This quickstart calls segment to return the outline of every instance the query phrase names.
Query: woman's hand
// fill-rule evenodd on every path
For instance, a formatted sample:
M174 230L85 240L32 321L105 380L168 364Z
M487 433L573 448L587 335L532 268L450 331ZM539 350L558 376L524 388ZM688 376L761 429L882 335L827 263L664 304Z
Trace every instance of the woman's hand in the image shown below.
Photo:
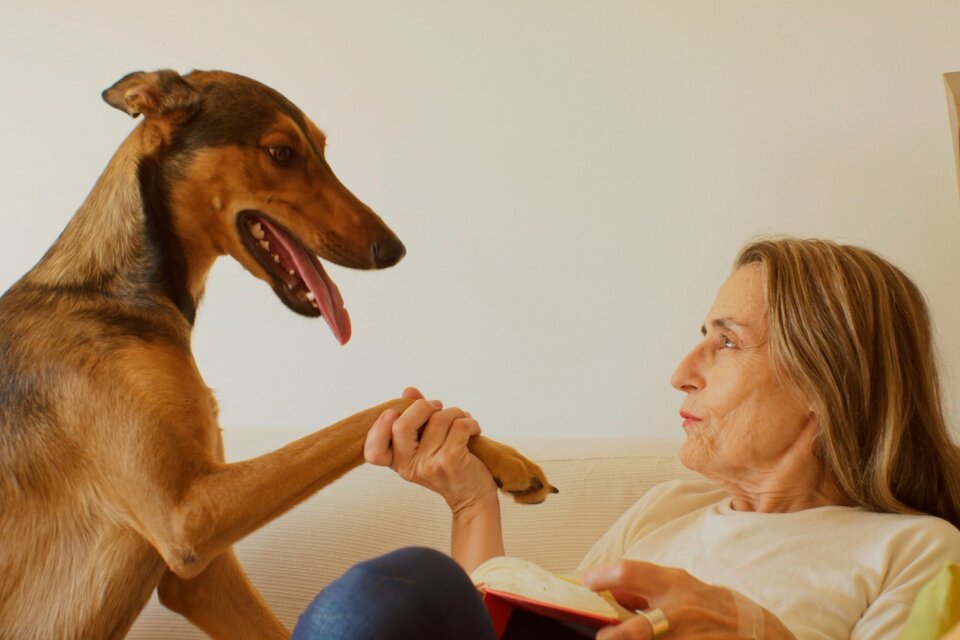
M705 584L681 569L668 568L640 561L622 560L618 562L593 568L583 574L582 583L595 591L609 590L623 606L636 610L659 608L669 621L669 631L664 637L670 640L709 638L759 638L769 640L791 639L795 638L773 614L741 595L723 587ZM620 624L602 629L596 636L597 640L649 640L654 637L652 625L642 614Z
M378 419L368 433L363 455L370 464L390 467L407 480L431 489L443 497L453 513L451 537L451 556L469 573L485 560L504 553L499 504L496 483L486 466L466 448L469 438L480 433L480 425L461 409L444 409L439 401L426 401L418 390L409 387L403 392L403 397L417 400L399 416L395 410L387 410Z
M417 400L401 414L391 409L384 412L369 431L365 442L364 457L371 464L390 467L406 480L419 484L441 495L455 514L496 497L496 485L486 466L466 448L469 438L480 434L480 425L466 412L457 408L444 409L439 401L427 401L417 389L407 388L402 396Z

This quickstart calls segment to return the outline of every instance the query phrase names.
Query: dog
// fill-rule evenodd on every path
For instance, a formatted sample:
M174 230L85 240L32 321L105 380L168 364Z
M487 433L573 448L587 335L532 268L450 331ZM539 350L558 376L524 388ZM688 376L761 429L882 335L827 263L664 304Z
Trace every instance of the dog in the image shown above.
M398 263L406 248L384 222L340 183L324 158L325 136L294 104L272 89L249 78L221 71L194 71L183 76L168 70L130 73L101 94L106 103L142 121L124 141L73 218L42 259L0 298L0 639L123 638L156 588L161 602L214 638L289 638L289 634L249 582L232 551L233 544L361 463L365 434L384 409L404 410L414 400L401 397L367 409L273 452L243 462L225 463L216 403L191 355L191 330L209 269L217 257L230 254L250 273L269 284L282 303L301 316L322 317L341 345L351 337L351 323L338 290L320 259L357 269L382 269ZM539 467L505 445L476 436L469 447L490 468L499 486L520 502L537 503L554 491Z

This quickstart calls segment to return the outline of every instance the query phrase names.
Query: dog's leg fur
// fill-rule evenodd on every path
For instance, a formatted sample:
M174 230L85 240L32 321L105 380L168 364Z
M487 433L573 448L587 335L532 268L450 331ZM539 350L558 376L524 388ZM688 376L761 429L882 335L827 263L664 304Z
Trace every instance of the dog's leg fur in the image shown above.
M183 579L168 569L157 588L159 599L163 605L180 614L215 640L282 640L289 637L289 632L277 619L247 578L236 559L234 552L230 549L220 554L197 576L191 579Z
M183 464L176 476L180 481L174 486L163 486L150 476L131 477L127 481L141 484L140 491L155 496L153 500L133 505L135 518L143 527L145 538L152 540L170 569L181 578L191 578L201 573L213 559L239 540L362 463L366 433L380 414L388 408L402 410L413 401L406 399L396 399L366 410L272 452L249 460L233 463L211 462L199 469L195 463ZM542 501L546 489L536 477L543 474L536 465L518 457L507 447L486 439L472 442L471 449L480 450L503 490ZM176 434L178 430L169 428L168 433ZM538 491L530 491L532 483Z
M362 449L366 433L382 410L405 401L383 403L269 453L246 461L225 464L212 462L199 469L194 463L181 465L177 487L159 485L152 479L143 477L141 490L153 493L154 501L134 505L136 520L143 525L145 538L152 540L169 568L181 578L191 578L203 571L212 560L240 539L286 511L362 462Z

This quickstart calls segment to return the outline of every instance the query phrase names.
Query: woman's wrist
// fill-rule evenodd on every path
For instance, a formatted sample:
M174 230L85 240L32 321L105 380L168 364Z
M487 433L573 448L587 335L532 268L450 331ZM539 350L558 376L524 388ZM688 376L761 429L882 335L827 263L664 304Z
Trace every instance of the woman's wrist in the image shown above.
M447 500L448 505L454 518L473 518L485 512L490 512L495 511L499 513L499 499L495 488L491 491L485 491L477 495L459 497L455 500Z
M487 559L504 554L499 497L495 492L463 505L453 512L451 547L451 556L469 573Z

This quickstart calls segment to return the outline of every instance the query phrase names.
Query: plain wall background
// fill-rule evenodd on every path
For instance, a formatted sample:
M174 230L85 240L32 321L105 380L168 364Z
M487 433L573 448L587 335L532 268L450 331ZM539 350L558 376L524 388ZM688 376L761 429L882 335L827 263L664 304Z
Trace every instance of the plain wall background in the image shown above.
M383 217L407 244L409 256L393 270L361 273L330 266L354 321L354 340L339 348L324 323L293 316L266 287L227 258L214 267L195 330L195 352L201 370L220 400L223 426L320 426L414 386L471 411L494 437L561 435L682 437L677 416L681 396L668 385L673 367L699 337L699 326L741 243L760 232L812 235L865 245L889 257L916 278L930 300L939 336L947 400L956 434L960 380L959 206L942 73L960 69L960 7L954 2L572 2L566 1L256 2L8 2L0 5L0 170L5 246L0 255L0 288L10 286L52 243L134 123L99 100L99 92L131 70L223 68L259 79L292 99L329 135L328 160L343 182Z

